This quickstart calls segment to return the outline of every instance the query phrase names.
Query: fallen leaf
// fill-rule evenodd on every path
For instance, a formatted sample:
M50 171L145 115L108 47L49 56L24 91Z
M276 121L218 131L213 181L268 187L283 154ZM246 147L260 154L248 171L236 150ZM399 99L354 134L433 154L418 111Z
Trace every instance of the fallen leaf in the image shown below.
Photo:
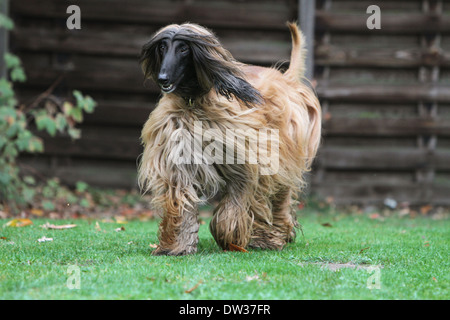
M428 204L429 205L427 205L420 207L420 211L422 215L424 215L428 214L431 209L433 208L432 206Z
M251 281L260 279L259 278L259 276L260 275L256 274L252 276L246 276L246 281L249 281L247 282Z
M430 245L429 241L425 241L424 245L425 247L429 247Z
M22 218L20 219L14 219L5 224L7 225L5 226L12 227L23 227L28 225L32 225L33 223L30 219Z
M378 219L382 216L378 213L373 213L368 217L371 219Z
M44 242L53 241L53 238L48 238L44 236L36 241L40 242Z
M325 200L327 204L333 204L334 202L334 197L330 196L327 196Z
M2 236L1 238L0 236L0 239L5 240L7 240L7 238Z
M134 208L126 207L122 207L121 211L120 212L121 215L126 216L130 216L134 214L135 214L136 210L132 209Z
M361 254L365 251L369 249L370 249L370 247L366 247L362 249L361 249L359 253L360 254Z
M147 221L152 218L155 216L153 215L155 215L153 211L149 210L146 210L142 212L139 215L139 220L142 221Z
M98 231L102 231L102 230L98 222L98 220L95 225L95 230Z
M195 286L185 291L185 293L190 293L196 289L198 288L198 286L202 283L201 279Z
M39 216L39 217L43 216L44 212L43 210L39 209L31 209L30 212L32 215Z
M46 224L40 226L45 229L53 229L57 230L68 229L76 227L78 225L74 224L58 225L51 224L47 222Z
M256 270L255 269L255 274L252 276L246 276L246 281L261 280L266 280L267 276L267 274L266 272L262 272L262 273L260 276Z
M434 277L432 277L432 280L436 282L437 282L437 279Z
M157 247L158 249L158 244L150 244L149 246L152 248L156 249Z
M324 227L331 227L333 226L329 223L322 223L321 225Z
M124 216L117 216L115 217L116 223L123 224L127 224L128 222Z
M247 253L249 252L245 249L239 246L235 245L231 243L230 243L228 247L229 251L235 251Z
M119 227L121 228L116 228L115 230L116 232L125 231L125 227L123 226Z

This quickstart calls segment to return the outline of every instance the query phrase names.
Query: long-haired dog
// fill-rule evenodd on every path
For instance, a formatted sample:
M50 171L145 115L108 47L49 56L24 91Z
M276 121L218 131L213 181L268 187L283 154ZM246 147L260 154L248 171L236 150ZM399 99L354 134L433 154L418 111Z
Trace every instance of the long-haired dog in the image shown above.
M295 239L295 229L298 225L292 203L305 186L304 173L309 170L319 145L321 132L321 110L319 102L313 90L303 82L305 52L301 33L295 23L289 23L293 46L289 68L283 73L277 69L247 65L236 61L210 30L195 24L169 25L156 32L148 43L144 45L140 61L146 78L152 78L161 88L162 97L145 124L141 137L144 149L139 166L139 183L142 190L152 194L153 204L163 213L159 229L159 246L152 254L179 255L191 254L197 252L199 222L198 217L198 204L220 192L222 198L210 223L210 230L219 246L226 250L233 246L279 249ZM270 161L276 164L270 168Z

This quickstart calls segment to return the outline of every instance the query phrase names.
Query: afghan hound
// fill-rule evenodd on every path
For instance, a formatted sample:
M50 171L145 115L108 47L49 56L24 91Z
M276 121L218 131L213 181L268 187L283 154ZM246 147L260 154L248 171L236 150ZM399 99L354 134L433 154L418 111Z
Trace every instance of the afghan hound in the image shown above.
M192 23L172 24L157 31L142 49L140 62L146 79L153 79L160 87L163 95L143 127L141 138L144 148L140 161L138 179L142 192L151 192L153 205L161 211L162 217L158 232L159 244L153 255L183 255L197 253L199 223L198 218L198 205L220 192L221 198L210 223L210 230L217 244L225 251L234 246L281 250L287 243L294 241L298 224L292 203L305 187L304 173L308 171L319 147L321 132L321 107L313 90L303 82L305 52L302 34L295 23L288 23L292 39L292 49L289 67L285 72L272 68L249 65L236 61L210 30Z

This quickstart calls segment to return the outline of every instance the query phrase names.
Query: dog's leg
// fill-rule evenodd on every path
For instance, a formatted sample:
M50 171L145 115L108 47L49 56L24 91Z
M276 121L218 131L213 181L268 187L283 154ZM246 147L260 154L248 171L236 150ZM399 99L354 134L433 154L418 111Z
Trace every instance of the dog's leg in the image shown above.
M291 202L291 192L289 189L285 189L274 195L272 202L272 223L270 224L263 220L256 217L253 226L253 230L250 247L265 249L272 249L281 250L287 242L294 242L296 235L295 228L298 227L298 223L295 213L292 209Z
M224 250L229 250L229 245L232 244L244 248L248 245L251 235L251 230L252 218L249 216L245 200L236 196L236 194L230 193L226 193L223 198L215 210L214 215L210 223L210 230L217 244Z
M293 207L291 189L286 189L281 191L276 195L272 201L272 208L274 223L275 225L280 226L281 229L286 231L283 232L286 242L294 242L296 237L296 230L299 226L297 219L296 211Z
M171 196L166 199L165 211L159 227L159 247L151 253L154 255L182 255L193 254L197 252L198 236L199 225L198 218L198 207L196 203L187 202L182 205L179 201L175 200Z

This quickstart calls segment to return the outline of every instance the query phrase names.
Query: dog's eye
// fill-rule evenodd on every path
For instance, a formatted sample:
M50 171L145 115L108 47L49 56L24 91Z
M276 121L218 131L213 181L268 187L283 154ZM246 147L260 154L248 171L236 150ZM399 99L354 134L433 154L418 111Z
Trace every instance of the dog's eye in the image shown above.
M164 45L162 42L159 46L159 49L162 53L166 48L165 43Z
M180 48L180 52L183 53L183 54L188 52L189 51L189 47L188 46L184 46Z

